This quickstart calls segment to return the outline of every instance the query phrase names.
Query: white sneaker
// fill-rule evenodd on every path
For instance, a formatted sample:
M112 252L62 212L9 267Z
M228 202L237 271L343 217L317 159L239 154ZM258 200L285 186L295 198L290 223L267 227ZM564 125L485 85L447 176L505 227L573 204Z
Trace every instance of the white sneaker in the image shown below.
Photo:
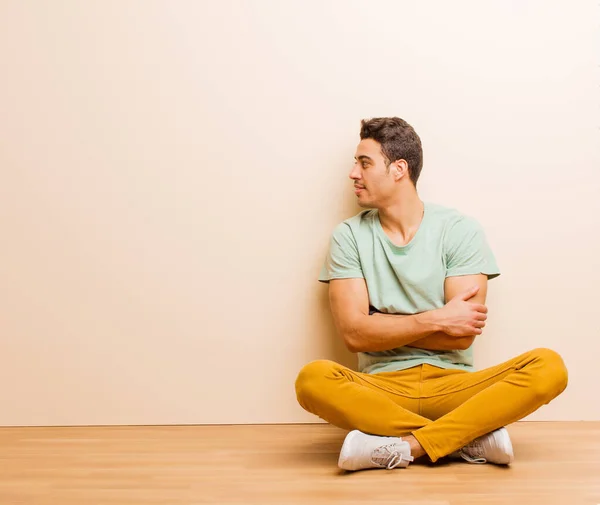
M508 465L512 463L514 459L513 451L511 441L508 432L505 428L500 428L473 441L454 454L455 458L459 456L471 463L492 463L502 465Z
M406 468L414 458L412 457L409 443L398 437L389 437L369 435L354 429L347 435L341 449L338 465L341 469L353 471L370 468L383 468L392 469L398 467Z

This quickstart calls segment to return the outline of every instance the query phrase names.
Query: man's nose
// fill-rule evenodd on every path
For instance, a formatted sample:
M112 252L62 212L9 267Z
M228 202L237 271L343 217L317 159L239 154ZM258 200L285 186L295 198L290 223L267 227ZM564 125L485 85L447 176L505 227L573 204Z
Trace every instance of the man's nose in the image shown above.
M349 178L353 180L361 179L360 178L360 170L359 170L357 165L355 165L349 174Z

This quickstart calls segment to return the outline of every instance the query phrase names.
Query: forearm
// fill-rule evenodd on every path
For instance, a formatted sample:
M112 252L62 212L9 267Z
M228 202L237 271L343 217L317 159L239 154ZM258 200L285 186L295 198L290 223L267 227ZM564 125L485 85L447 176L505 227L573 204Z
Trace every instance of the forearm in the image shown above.
M463 350L469 348L472 344L475 338L476 337L458 337L450 335L440 331L411 343L409 346L422 349L440 351Z
M362 316L357 322L356 320L346 336L346 340L353 352L370 352L383 351L409 345L440 332L440 328L436 321L433 311L412 315L399 316L378 313L371 316Z
M413 315L401 315L385 314L369 315L369 301L367 287L364 279L337 279L330 282L329 295L335 326L350 352L370 352L385 351L406 346L410 346L433 350L443 350L466 349L471 345L474 337L481 334L487 317L487 307L481 303L466 302L473 299L480 289L479 284L466 289L465 284L473 281L472 276L447 279L445 285L447 302L443 307ZM482 282L487 280L483 274L475 279ZM464 290L455 293L461 285Z
M446 334L442 331L436 331L428 335L403 345L429 350L443 351L448 350L467 349L472 343L475 337L458 337ZM393 314L374 313L372 317L381 318L386 318L401 319L412 316Z

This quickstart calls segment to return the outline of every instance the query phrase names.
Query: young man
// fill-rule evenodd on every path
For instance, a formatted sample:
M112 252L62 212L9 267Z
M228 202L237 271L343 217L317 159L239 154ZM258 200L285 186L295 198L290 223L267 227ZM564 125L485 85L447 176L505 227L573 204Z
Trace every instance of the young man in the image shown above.
M500 274L480 224L452 209L421 201L415 188L422 168L422 143L413 128L399 117L363 120L351 176L360 207L369 208L337 226L331 238L329 252L319 280L329 284L329 298L336 328L350 350L359 354L359 373L331 361L321 360L308 363L299 373L296 383L297 399L304 409L343 429L351 430L344 441L338 464L343 469L400 468L423 456L434 462L445 456L460 457L474 463L510 464L513 459L512 443L504 426L525 417L560 394L567 386L567 371L561 357L550 349L535 349L496 366L474 372L471 343L482 333L487 316L486 297L488 280Z

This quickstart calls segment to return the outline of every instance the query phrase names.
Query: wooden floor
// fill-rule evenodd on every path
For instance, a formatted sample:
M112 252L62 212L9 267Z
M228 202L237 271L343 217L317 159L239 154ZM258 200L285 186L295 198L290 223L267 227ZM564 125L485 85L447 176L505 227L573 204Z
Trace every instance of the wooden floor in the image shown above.
M398 470L373 470L351 473L340 472L335 464L345 432L327 425L279 425L245 426L63 428L0 428L0 505L24 504L99 505L268 504L335 504L357 505L384 504L390 505L417 504L427 505L532 504L600 504L600 423L516 423L509 428L515 451L515 463L509 468L455 462L435 465L417 464Z

